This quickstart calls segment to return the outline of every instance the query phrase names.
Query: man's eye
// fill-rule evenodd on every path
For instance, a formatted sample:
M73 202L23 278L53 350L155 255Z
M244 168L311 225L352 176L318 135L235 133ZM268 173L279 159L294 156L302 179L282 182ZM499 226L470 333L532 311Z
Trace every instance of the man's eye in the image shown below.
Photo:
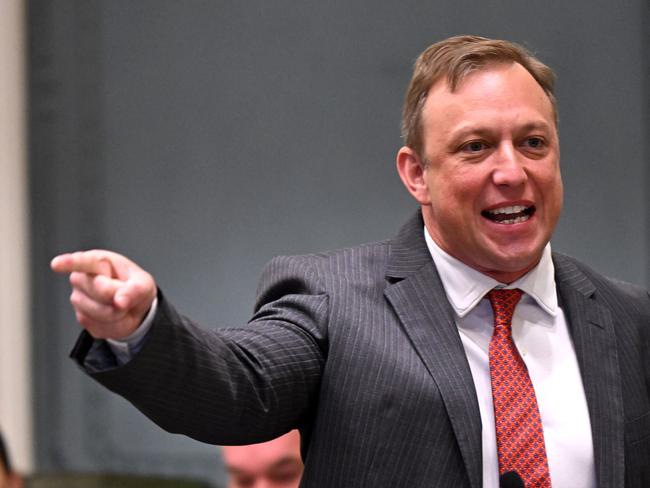
M542 138L536 137L531 137L527 139L526 140L526 145L531 148L534 149L539 149L545 146L545 142Z
M487 148L486 144L480 141L472 141L467 143L461 148L466 152L473 153L479 152Z
M233 477L232 482L233 486L237 488L245 488L254 486L255 480L253 477L246 476L237 476Z

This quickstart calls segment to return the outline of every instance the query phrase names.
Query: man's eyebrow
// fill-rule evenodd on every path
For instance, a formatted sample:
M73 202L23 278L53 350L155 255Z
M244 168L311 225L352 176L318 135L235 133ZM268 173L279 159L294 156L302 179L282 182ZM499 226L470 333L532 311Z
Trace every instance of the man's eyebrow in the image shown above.
M476 136L481 137L486 137L493 136L496 131L492 128L484 126L466 125L456 129L454 129L449 132L450 135L449 144L453 149L457 145L465 141L467 138Z
M466 124L450 131L453 141L459 141L467 137L475 135L482 136L487 136L492 135L496 132L499 132L494 127L483 125ZM548 131L551 127L548 123L542 120L537 121L533 121L526 123L521 126L516 128L516 132L527 132L533 130L539 130Z
M300 461L297 458L289 456L285 456L287 457L282 458L271 465L271 469L280 468L291 465L296 465L296 466L300 465Z
M471 134L489 134L495 132L495 129L488 126L481 126L467 125L469 126L464 126L457 130L453 131L455 138L467 136Z
M539 120L541 121L534 121L523 125L520 129L520 130L524 132L532 130L550 130L552 126L550 126L547 122L543 121Z

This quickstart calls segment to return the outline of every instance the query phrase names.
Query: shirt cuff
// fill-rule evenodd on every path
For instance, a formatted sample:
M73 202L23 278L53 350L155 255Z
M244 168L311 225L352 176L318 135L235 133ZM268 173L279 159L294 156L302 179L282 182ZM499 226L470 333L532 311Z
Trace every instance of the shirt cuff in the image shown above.
M134 332L122 339L105 339L115 357L119 366L126 364L132 359L134 355L138 353L144 344L146 336L152 325L154 316L157 309L157 296L153 302L147 314L142 322Z

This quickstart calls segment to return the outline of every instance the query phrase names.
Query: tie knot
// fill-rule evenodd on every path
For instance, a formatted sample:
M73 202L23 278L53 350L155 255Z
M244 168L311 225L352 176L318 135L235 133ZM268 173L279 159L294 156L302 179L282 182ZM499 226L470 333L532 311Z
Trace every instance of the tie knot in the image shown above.
M510 326L515 307L521 298L523 293L520 289L492 289L487 295L490 301L494 313L495 325Z

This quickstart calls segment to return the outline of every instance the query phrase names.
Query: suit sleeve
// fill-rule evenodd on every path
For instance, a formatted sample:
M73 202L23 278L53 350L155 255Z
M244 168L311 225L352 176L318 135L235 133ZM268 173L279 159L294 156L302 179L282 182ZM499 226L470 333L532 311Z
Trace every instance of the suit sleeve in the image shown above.
M161 293L153 324L140 351L126 365L118 366L112 361L105 341L95 341L84 332L72 351L72 356L88 374L104 386L124 397L166 431L185 434L200 441L217 444L245 444L271 439L306 422L317 400L321 374L325 362L328 295L321 287L308 258L282 257L273 260L262 274L254 316L245 327L210 330L202 329L178 313ZM92 369L86 366L94 361Z

